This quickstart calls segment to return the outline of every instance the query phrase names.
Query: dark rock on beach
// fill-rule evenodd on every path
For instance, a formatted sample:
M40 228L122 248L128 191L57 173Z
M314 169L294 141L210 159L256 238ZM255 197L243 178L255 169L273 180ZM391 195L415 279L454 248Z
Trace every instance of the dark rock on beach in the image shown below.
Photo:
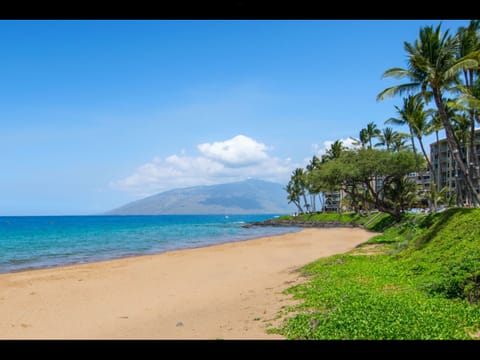
M263 221L257 222L253 222L243 225L244 228L248 228L258 226L264 226L287 227L293 227L316 228L352 228L357 226L356 224L350 223L332 221L326 222L313 222L307 221L285 220L268 219Z

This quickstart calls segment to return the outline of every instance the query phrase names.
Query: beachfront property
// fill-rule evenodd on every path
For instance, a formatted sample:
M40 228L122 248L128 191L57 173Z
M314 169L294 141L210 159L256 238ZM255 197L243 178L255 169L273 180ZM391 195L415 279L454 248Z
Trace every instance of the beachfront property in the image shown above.
M341 191L334 191L326 192L324 193L325 199L325 203L323 209L326 212L339 212L341 208L341 203L346 194L344 191L340 190Z
M431 176L430 171L426 170L427 171L413 172L407 174L407 178L408 178L416 184L417 190L419 194L424 194L429 192L431 186L432 180Z
M466 198L465 194L461 192L461 186L458 185L463 181L461 172L452 156L451 156L446 139L440 139L440 141L430 144L430 157L436 177L438 183L437 190L447 187L451 195L455 195L462 202L464 202ZM480 161L480 129L476 129L475 134L475 140L477 147L477 156ZM480 191L478 184L478 179L475 175L476 173L473 161L468 161L470 164L472 173L474 174L474 178L473 178L477 193ZM462 145L461 150L464 160L468 155L465 146Z
M460 203L469 204L465 194L460 191L461 187L459 185L462 180L462 175L453 157L451 155L445 138L430 144L430 159L437 181L436 190L438 191L443 188L447 187L449 194L456 196ZM407 175L408 178L415 182L419 195L425 194L429 192L434 180L432 174L427 170L417 172L412 172ZM342 201L347 194L343 191L332 191L325 194L325 200L324 211L329 212L337 212L342 210ZM480 129L476 129L477 156L480 162ZM376 189L380 189L383 184L382 176L371 180L375 182ZM480 192L478 183L478 179L475 175L473 179L477 192ZM461 151L464 158L468 155L464 146L462 146ZM476 174L473 161L469 161L474 175Z

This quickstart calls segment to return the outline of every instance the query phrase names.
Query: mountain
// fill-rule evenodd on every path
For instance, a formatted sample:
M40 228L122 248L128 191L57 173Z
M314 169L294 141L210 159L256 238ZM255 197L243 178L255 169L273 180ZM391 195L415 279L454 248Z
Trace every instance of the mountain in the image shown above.
M259 180L250 179L244 181L207 186L199 186L170 190L129 203L106 213L108 215L149 215L172 214L283 214L293 213L294 209L286 200L287 194L281 184Z

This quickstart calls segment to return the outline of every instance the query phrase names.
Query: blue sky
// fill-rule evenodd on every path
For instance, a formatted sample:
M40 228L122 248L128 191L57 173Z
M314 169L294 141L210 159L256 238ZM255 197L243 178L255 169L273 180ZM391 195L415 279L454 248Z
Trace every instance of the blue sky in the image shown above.
M360 129L372 121L382 128L386 119L395 115L394 105L400 105L400 98L376 103L376 94L396 81L381 79L382 73L388 68L405 65L404 41L415 41L420 26L438 24L439 20L357 20L292 20L244 21L240 20L84 21L17 21L1 20L0 28L0 215L75 215L100 213L148 195L178 187L229 182L252 177L286 183L292 170L323 149L326 142L357 136ZM468 24L467 20L443 21L443 28L453 30Z

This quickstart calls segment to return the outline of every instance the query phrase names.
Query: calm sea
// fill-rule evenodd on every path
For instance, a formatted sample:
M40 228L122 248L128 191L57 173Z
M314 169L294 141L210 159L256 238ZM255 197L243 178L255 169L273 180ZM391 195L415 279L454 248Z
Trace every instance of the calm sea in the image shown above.
M260 221L276 215L232 215L227 217L222 215L160 215L158 216L80 216L0 217L0 273L19 271L24 270L98 261L137 255L159 253L170 250L199 247L297 231L300 228L262 227L242 228L243 224L253 221Z

